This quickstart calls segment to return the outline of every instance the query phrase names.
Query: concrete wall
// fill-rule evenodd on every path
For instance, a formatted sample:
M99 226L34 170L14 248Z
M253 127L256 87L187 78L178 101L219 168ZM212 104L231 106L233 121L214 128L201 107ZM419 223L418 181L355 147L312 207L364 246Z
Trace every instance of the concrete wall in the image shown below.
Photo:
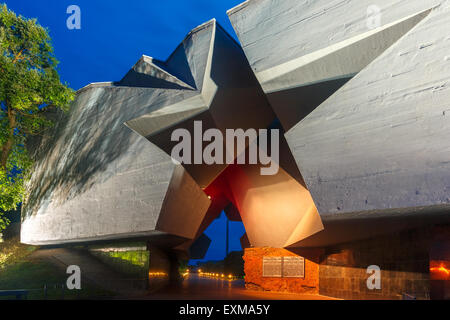
M173 164L171 156L126 126L126 122L141 116L199 96L205 70L209 47L212 34L211 28L201 28L190 33L165 64L142 57L121 82L92 84L80 90L68 114L55 116L57 127L46 135L36 146L36 162L31 179L27 186L28 194L22 210L22 222L21 241L30 244L55 244L131 238L158 238L165 237L167 241L185 241L193 238L211 202L182 166Z
M327 248L321 258L319 276L319 293L323 295L345 299L404 299L405 294L418 299L430 299L429 252L432 228L405 231L400 233L349 243ZM371 276L367 272L367 267L377 265L381 270L381 289L368 290L367 279Z
M448 142L449 130L447 102L449 93L447 80L449 76L448 57L449 43L445 31L450 25L448 1L362 0L338 1L321 0L310 2L290 0L280 2L268 0L250 0L228 12L247 57L273 108L287 131L286 138L298 166L320 214L327 215L360 212L371 212L375 214L395 209L422 214L421 209L432 206L447 210L450 203L448 195ZM367 9L374 4L380 9L380 25L370 28Z
M450 202L447 183L449 176L448 158L450 157L448 139L450 132L447 103L450 93L446 79L450 76L447 53L450 47L445 31L450 25L448 2L444 2L413 29L296 126L287 133L287 139L320 213L327 214L372 210L386 210L394 208L410 208L412 212L419 207L441 205L445 211Z
M149 246L149 251L150 253L149 258L148 283L148 287L150 292L154 292L170 284L171 270L173 261L170 260L167 253L158 248Z
M31 181L28 186L30 195L22 210L22 242L34 244L104 237L114 234L122 234L137 233L154 230L158 216L174 167L169 157L123 125L122 119L127 116L120 112L121 108L131 108L145 89L129 89L110 87L103 88L88 88L79 93L65 122L62 118L53 135L42 142L43 146L47 145L49 149L36 164ZM153 202L152 206L145 205Z
M293 0L274 1L270 0L249 0L227 12L253 69L257 73L282 64L293 59L313 53L334 44L361 34L368 31L366 20L368 6L377 5L381 10L382 16L381 25L386 25L395 21L439 4L443 0L351 0L347 1L333 0L317 0L309 2Z

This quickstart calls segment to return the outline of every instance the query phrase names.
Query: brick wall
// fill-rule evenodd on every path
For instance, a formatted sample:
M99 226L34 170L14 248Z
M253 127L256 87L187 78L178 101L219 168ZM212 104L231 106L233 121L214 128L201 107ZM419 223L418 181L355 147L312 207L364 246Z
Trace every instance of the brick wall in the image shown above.
M450 225L424 227L420 229L408 230L397 233L320 249L295 249L253 248L245 249L244 258L244 266L246 287L250 289L274 291L318 294L345 299L450 299L450 276L446 271L440 270L432 271L430 276L430 267L437 268L443 266L450 271ZM264 256L297 256L305 257L305 278L276 278L262 277L262 262ZM370 290L367 286L367 280L369 276L366 269L373 264L379 266L381 271L381 289Z
M292 250L269 248L247 248L243 255L246 288L256 290L261 290L279 292L290 292L316 294L319 292L319 264L320 250ZM284 257L287 256L301 256L305 258L305 278L279 278L263 277L263 257Z
M410 230L386 236L341 245L326 249L320 260L319 283L320 288L319 294L346 299L402 299L406 294L417 299L428 299L430 291L429 270L429 251L432 232L431 227L418 230ZM381 270L381 290L369 290L367 286L367 280L370 275L366 273L369 265L378 265Z

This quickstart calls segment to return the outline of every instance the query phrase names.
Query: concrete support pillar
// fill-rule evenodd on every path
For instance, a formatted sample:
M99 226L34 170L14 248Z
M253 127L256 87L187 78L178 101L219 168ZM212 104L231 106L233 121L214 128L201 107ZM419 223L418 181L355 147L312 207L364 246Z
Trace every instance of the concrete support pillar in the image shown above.
M167 257L168 255L168 260L170 265L169 270L169 286L174 287L176 287L181 286L183 279L179 271L180 261L179 257L178 256L175 252L168 252Z

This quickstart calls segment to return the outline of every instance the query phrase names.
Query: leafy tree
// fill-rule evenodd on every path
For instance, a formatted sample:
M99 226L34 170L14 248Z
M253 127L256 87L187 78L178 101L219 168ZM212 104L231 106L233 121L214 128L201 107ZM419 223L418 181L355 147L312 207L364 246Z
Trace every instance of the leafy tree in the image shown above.
M16 14L7 8L6 4L0 5L0 230L7 222L2 213L16 208L24 196L24 183L31 170L32 160L27 151L26 144L29 137L42 134L52 124L47 115L49 111L57 109L67 110L70 102L74 97L74 92L65 84L61 83L57 70L58 61L55 57L48 30L39 25L35 19L27 19Z

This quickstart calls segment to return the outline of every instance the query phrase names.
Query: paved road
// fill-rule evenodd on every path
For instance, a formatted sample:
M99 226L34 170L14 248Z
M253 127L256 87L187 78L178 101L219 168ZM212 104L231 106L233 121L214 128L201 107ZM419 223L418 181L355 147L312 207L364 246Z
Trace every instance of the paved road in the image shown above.
M35 259L43 259L51 262L64 269L64 272L68 265L76 264L83 270L83 275L82 279L93 283L100 287L118 293L117 299L136 299L159 300L327 300L333 298L317 295L282 293L278 293L258 291L254 291L245 289L243 280L230 281L212 278L203 278L193 274L186 278L180 287L174 288L168 288L156 293L149 294L145 291L137 289L133 283L128 280L124 280L122 276L112 270L107 266L83 251L70 249L42 249L34 252L31 256Z
M143 297L143 299L166 300L247 300L331 300L332 298L318 295L285 293L278 293L259 291L248 290L244 288L244 281L240 280L232 281L199 277L196 275L190 275L183 283L180 288L169 288L154 294Z
M68 266L71 265L78 265L82 271L82 282L86 281L106 290L114 292L119 296L127 297L140 296L144 295L148 292L139 288L140 283L135 280L127 279L120 274L114 271L108 266L104 264L84 251L64 248L59 248L55 249L41 249L34 252L30 257L30 258L38 260L45 260L50 262L61 269L65 273Z

